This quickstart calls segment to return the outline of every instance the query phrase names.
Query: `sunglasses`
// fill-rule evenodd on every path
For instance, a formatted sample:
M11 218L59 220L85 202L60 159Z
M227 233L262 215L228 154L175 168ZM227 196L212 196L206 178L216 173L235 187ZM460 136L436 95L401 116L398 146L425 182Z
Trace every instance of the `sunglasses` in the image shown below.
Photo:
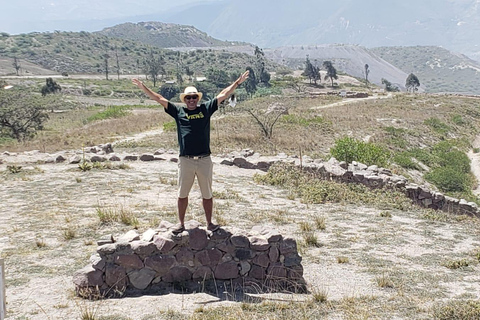
M185 100L197 99L198 97L198 95L191 95L193 96L188 95L186 97L185 95Z

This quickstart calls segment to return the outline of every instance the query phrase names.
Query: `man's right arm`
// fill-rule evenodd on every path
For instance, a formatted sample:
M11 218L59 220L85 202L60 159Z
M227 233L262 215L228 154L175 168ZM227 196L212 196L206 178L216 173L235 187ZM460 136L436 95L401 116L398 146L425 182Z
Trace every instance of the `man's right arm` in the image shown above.
M132 83L144 91L152 100L156 101L160 104L166 109L168 106L168 100L161 95L152 91L151 89L144 85L144 83L138 79L134 78L136 79L132 79Z

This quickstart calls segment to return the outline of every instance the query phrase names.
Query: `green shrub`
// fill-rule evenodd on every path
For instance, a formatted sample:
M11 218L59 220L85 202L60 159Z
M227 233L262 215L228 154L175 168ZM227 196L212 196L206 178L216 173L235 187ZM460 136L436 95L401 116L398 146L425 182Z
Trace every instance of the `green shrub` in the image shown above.
M89 122L108 119L113 118L120 118L125 116L129 114L129 107L121 106L108 106L107 109L89 117L87 120Z
M425 175L425 179L433 184L438 187L441 191L446 192L465 192L469 191L472 183L469 175L463 172L460 172L456 167L447 166L449 167L442 167L436 168L426 174Z
M421 168L417 163L412 160L412 156L410 152L403 152L396 154L393 158L393 162L406 169L422 170L421 169Z
M335 145L331 150L331 155L340 161L344 161L350 163L353 161L357 161L367 165L377 165L384 168L387 164L390 157L390 152L386 149L372 143L368 143L349 137L345 137L335 141Z
M432 130L441 135L445 135L449 132L450 128L449 126L444 123L439 119L434 117L427 119L424 122L424 123L432 128Z
M445 153L443 153L439 154L440 158L440 160L439 164L442 166L446 166L455 168L459 171L463 173L469 173L470 171L470 160L468 157L468 155L460 151L456 150Z

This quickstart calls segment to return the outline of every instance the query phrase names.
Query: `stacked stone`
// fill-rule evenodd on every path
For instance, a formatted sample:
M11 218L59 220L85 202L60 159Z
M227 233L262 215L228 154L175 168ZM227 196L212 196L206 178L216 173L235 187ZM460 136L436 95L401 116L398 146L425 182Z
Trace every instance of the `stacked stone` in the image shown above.
M306 171L310 172L320 179L326 180L330 180L342 183L359 183L364 185L371 189L382 188L386 188L395 189L404 192L416 204L422 207L445 211L455 214L464 214L472 216L480 217L480 209L476 203L447 196L437 191L433 191L426 187L411 183L404 177L400 175L395 175L388 169L379 167L375 165L369 166L353 161L350 165L343 161L341 162L333 158L326 162L317 162L306 157L300 161L299 159L291 158L279 159L278 161L285 161L301 167ZM230 165L235 165L242 168L253 169L268 171L269 168L275 161L266 161L252 162L242 157L236 157L231 160L224 160L221 164Z
M170 231L173 225L164 221L157 230L149 229L141 235L133 230L117 239L109 236L98 241L97 254L91 260L91 264L76 272L73 281L79 295L87 296L96 293L106 296L122 293L127 294L131 292L155 292L176 284L181 284L183 288L194 290L205 287L206 282L226 281L244 286L254 283L257 288L263 286L293 290L302 292L306 290L303 278L303 270L295 239L283 236L275 231L255 226L250 233L246 235L239 231L228 228L221 228L213 233L200 226L199 222L191 221L186 224L186 230L177 236Z

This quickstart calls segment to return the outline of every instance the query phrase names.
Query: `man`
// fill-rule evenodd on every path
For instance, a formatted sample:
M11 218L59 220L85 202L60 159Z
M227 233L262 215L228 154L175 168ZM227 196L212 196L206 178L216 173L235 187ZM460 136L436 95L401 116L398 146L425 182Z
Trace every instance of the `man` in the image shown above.
M180 152L178 182L179 180L178 198L177 202L179 223L172 232L181 234L185 229L184 223L186 210L188 206L188 196L196 176L202 195L202 203L205 213L207 225L207 229L213 232L220 227L212 222L213 203L212 184L213 163L210 157L210 119L213 113L218 110L218 106L233 93L236 88L248 78L250 71L246 71L234 82L229 86L221 91L215 98L199 105L202 95L195 87L187 87L180 96L180 100L185 103L185 107L175 105L159 94L154 92L137 79L131 81L146 93L151 99L156 101L163 106L165 111L175 119L177 126L177 133Z

